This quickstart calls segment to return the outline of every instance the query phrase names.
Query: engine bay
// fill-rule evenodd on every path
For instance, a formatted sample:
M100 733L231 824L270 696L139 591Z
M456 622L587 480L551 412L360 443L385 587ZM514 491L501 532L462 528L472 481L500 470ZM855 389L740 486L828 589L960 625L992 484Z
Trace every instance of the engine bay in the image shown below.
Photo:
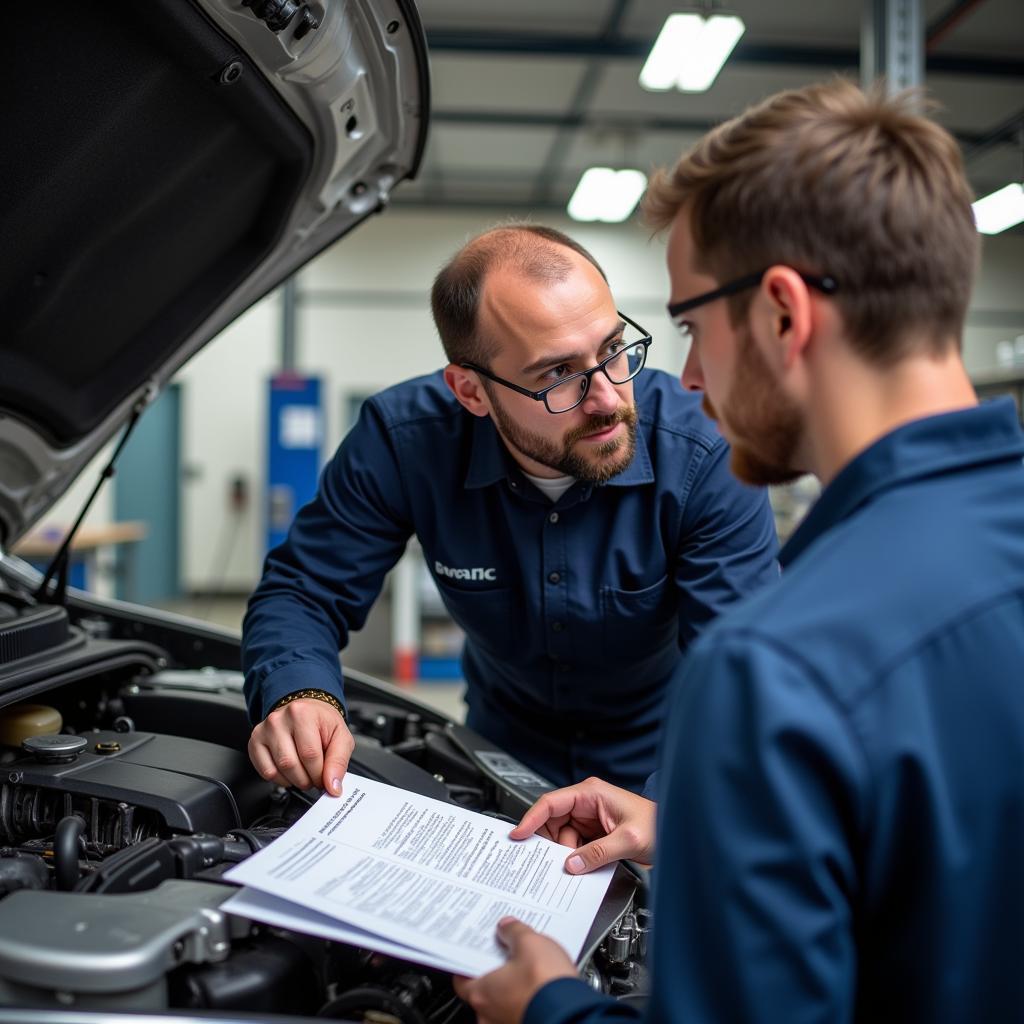
M266 783L252 768L245 748L250 730L237 665L237 639L228 633L143 610L74 597L66 608L36 604L0 591L0 1007L118 1011L242 1011L404 1024L437 1024L473 1020L445 973L358 948L251 922L220 909L236 888L222 879L225 871L280 836L320 795ZM349 724L357 742L350 769L383 782L513 822L550 784L470 730L385 683L346 669ZM627 999L641 999L646 987L646 943L650 923L644 874L620 866L586 944L579 967L589 985Z

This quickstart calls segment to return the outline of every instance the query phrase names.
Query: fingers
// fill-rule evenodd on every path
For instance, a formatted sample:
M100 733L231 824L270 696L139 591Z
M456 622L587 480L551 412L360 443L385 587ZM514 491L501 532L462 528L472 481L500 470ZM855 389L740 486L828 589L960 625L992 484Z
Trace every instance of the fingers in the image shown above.
M556 835L552 837L558 844L575 849L583 844L585 839L577 829L572 824L567 824L558 829Z
M313 784L304 769L291 734L280 729L268 728L266 722L258 726L250 740L250 757L262 776L269 781L285 786L295 786L302 789L309 789Z
M557 834L557 830L568 818L575 806L579 787L573 786L547 793L534 803L525 813L520 822L508 835L513 839L524 839L549 825L549 838Z
M306 789L319 785L326 776L331 781L342 778L354 743L340 714L325 702L312 699L299 699L272 713L255 728L249 742L249 754L254 765L264 779L278 784ZM325 761L325 747L332 751L332 761ZM341 735L336 735L341 724Z
M327 731L322 772L322 783L324 790L337 797L341 794L342 783L355 743L353 738L344 720L337 716L339 721L330 723Z

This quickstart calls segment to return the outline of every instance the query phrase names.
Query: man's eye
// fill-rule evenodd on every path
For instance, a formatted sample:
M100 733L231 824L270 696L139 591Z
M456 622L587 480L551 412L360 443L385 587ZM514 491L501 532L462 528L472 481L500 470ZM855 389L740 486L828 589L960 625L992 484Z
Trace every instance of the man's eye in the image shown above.
M572 371L570 367L565 364L561 364L548 370L539 378L543 381L548 381L553 382L561 379L569 375Z
M610 355L614 354L620 351L625 347L625 343L622 337L614 340L608 345L607 352Z

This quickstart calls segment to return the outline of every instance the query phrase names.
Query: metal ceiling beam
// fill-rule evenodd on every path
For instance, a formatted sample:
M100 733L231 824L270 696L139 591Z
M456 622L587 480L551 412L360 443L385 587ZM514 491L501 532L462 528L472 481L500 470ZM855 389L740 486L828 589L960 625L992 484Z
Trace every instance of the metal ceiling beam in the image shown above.
M722 120L668 118L664 117L640 117L630 114L617 115L586 113L553 113L520 111L439 109L431 112L431 124L478 128L561 128L616 132L628 131L637 133L658 132L702 135L720 124ZM954 132L954 136L965 150L989 141L990 132L976 133Z
M445 109L431 111L431 123L474 127L563 128L620 131L675 131L704 133L719 124L721 120L638 117L632 114L608 115L579 112L552 113L533 111L465 110Z
M548 202L552 200L552 192L557 175L568 154L577 131L569 125L558 129L537 178L533 198L539 202ZM603 61L594 59L589 61L575 91L567 112L571 116L582 115L589 107L597 91L604 70ZM601 41L614 41L632 0L615 0L598 37Z
M862 85L867 90L879 79L883 81L887 95L893 95L922 85L924 77L924 32L921 11L921 0L863 0L863 13L860 68ZM920 105L920 94L913 97Z
M480 199L460 197L452 195L442 199L429 195L424 197L404 199L400 190L394 194L390 205L414 209L437 210L442 204L445 210L484 211L496 211L518 214L526 218L542 213L565 213L565 202L549 200L530 200L507 199L497 195L492 199Z
M956 0L951 7L936 17L927 27L925 35L925 46L926 52L932 51L965 17L986 0Z
M541 56L567 58L633 59L646 57L652 45L652 39L607 38L557 34L434 30L427 33L430 52L516 56ZM757 44L740 42L729 58L731 64L777 65L798 66L836 70L856 70L861 62L859 49L825 47ZM970 55L932 55L927 56L925 67L927 72L1004 77L1024 77L1024 60L1013 58L993 58Z

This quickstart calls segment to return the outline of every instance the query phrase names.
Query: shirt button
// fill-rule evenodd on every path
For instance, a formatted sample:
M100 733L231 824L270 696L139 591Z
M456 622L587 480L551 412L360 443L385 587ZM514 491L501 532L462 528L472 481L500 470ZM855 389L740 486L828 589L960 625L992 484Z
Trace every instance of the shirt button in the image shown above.
M509 482L512 489L517 489L518 487L518 483L514 480Z
M565 627L563 622L559 621L553 622L551 627L553 631L558 632L563 631Z
M561 577L560 573L556 572L551 572L548 576L548 581L552 584L556 584L560 582Z
M553 524L557 523L559 520L559 512L551 512L549 515L549 522Z

